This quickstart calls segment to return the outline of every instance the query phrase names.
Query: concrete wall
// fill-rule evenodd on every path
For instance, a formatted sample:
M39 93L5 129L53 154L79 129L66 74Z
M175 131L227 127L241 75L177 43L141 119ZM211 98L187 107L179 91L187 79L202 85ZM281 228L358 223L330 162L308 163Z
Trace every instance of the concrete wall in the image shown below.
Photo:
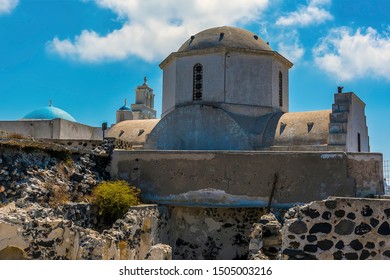
M41 138L52 139L50 138L59 139L60 137L60 131L59 133L60 128L59 121L53 120L54 121L44 120L27 121L25 120L20 120L16 121L0 121L0 130L8 131L9 132L21 134L30 135L35 138Z
M288 67L284 64L277 60L273 60L272 63L272 97L273 95L272 101L272 105L274 108L278 108L282 111L285 112L289 112L289 71ZM283 97L283 106L280 108L279 103L279 70L282 74L282 78L283 77L282 81Z
M176 97L175 105L179 105L184 103L193 102L193 68L195 64L200 63L203 67L203 88L202 101L211 102L224 102L224 52L219 53L190 56L178 58L176 64L177 65L176 87L177 92Z
M373 193L380 194L384 194L384 188L383 165L383 158L382 154L368 153L348 153L348 176L355 179L356 189L356 197L370 197Z
M320 259L324 260L335 259L360 260L369 259L390 259L390 244L389 240L390 232L390 199L360 199L332 197L325 201L317 201L301 207L294 208L289 210L285 217L286 218L282 231L282 251L291 259Z
M305 153L283 152L241 152L223 151L219 152L171 151L118 151L114 151L111 167L111 177L123 179L139 187L147 200L168 204L193 205L219 205L264 207L268 204L269 198L273 194L272 205L285 207L298 202L307 202L324 199L330 196L354 196L362 193L359 189L368 185L372 186L371 193L365 190L364 195L383 194L383 185L378 182L383 179L380 173L375 172L375 166L381 162L381 154L372 154L366 155L371 161L360 160L355 162L356 158L343 153L317 153L309 152ZM363 176L357 176L362 168L372 170Z
M96 140L102 140L103 133L101 127L93 127L86 125L78 123L71 122L63 119L57 119L52 121L54 121L54 126L56 126L58 121L59 122L60 130L60 139L75 139Z
M330 146L350 152L358 152L358 133L360 134L361 152L368 152L370 151L368 131L365 114L365 104L352 92L348 92L344 93L336 93L334 96L334 103L332 106L332 113L330 118L329 133L329 138L328 142Z
M37 139L43 138L44 139L65 139L96 140L102 140L102 131L100 127L93 127L78 123L72 122L62 119L55 119L53 120L29 120L7 121L0 121L0 130L16 133L30 135Z
M198 105L179 107L163 118L159 122L150 133L146 140L145 149L170 150L245 150L243 149L251 150L253 146L248 135L238 123L234 119L221 109L212 106Z
M219 52L221 53L182 57L177 59L173 62L164 68L163 77L164 75L163 100L163 109L162 107L163 116L174 106L191 102L193 102L193 68L195 64L199 63L203 65L203 89L202 100L208 102L224 102L224 52Z
M273 107L272 100L272 56L257 56L248 54L232 53L228 53L227 57L226 74L226 102L236 104L248 104L262 106Z
M176 92L176 60L174 61L164 67L163 72L163 81L162 88L163 86L162 101L162 113L161 117L163 117L174 108L175 104Z
M345 93L351 95L350 100L351 98L350 109L348 118L347 141L347 151L354 152L358 152L358 133L360 134L361 152L370 152L369 145L368 130L366 122L365 109L365 105L355 94L351 93Z

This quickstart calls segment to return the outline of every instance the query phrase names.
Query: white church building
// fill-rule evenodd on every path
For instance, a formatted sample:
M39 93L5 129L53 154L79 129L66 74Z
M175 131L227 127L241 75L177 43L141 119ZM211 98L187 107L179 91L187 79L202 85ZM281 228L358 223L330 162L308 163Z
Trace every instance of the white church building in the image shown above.
M133 110L117 110L117 125L109 132L109 136L133 143L135 148L143 148L151 150L261 150L284 151L332 151L369 152L369 141L365 115L365 104L352 92L343 93L340 87L334 98L334 102L329 110L305 112L289 112L289 70L293 65L289 60L270 48L268 44L256 35L243 29L232 27L219 27L206 30L190 37L177 51L170 54L160 65L163 75L162 120L155 120L154 105L148 101L151 90L145 82L143 86L137 88L135 104L131 105ZM140 117L132 117L139 115L141 106L146 113L142 112ZM125 121L138 119L143 121Z
M299 203L325 199L330 196L364 197L383 194L382 154L370 153L369 140L365 114L365 105L353 92L342 92L342 87L338 87L333 104L329 104L329 110L302 112L289 112L289 70L293 65L290 61L275 51L257 35L243 29L232 27L218 27L205 30L191 36L177 51L170 54L160 65L163 75L162 118L155 119L146 114L137 120L133 117L126 120L119 119L107 135L130 143L131 150L114 150L111 167L111 177L126 180L140 188L146 201L159 204L223 207L262 207L266 206L287 207ZM142 102L149 111L154 109L147 98L146 83L142 92L138 91L145 99L137 98L136 103Z

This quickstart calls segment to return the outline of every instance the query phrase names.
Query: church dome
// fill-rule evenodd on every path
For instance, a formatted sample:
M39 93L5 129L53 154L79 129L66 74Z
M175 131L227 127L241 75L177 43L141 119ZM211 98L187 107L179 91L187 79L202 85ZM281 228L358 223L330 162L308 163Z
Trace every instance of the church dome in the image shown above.
M124 101L124 105L119 108L118 111L131 111L131 109L128 105L127 107L127 98L125 98ZM146 84L146 76L144 79L145 82L143 83Z
M121 107L117 110L122 111L131 111L131 108L129 106L125 105Z
M202 31L193 36L189 39L179 48L178 52L183 52L207 49L212 48L221 47L241 49L246 49L264 51L273 51L268 44L255 34L249 31L240 28L223 26L209 29Z
M77 122L71 115L63 110L56 107L50 106L46 107L43 107L35 110L24 116L22 119L27 120L50 120L59 118L62 119L74 122Z

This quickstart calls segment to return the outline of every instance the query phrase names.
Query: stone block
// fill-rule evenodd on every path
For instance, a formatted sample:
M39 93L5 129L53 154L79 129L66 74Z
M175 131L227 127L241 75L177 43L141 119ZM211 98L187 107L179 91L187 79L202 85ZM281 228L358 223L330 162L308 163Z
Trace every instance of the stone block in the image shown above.
M345 133L338 133L336 134L329 134L329 145L345 145L346 143L347 134Z
M336 113L332 113L330 117L331 123L341 123L348 122L348 112L334 112Z
M24 250L18 247L12 246L7 246L7 247L1 250L0 253L0 260L23 260L27 259Z
M329 132L333 134L340 133L347 133L347 123L330 123L329 128Z
M152 260L172 260L172 250L171 246L164 244L158 244L153 246L152 246L146 256L145 259Z
M249 245L249 249L250 253L255 254L253 253L257 253L260 249L261 250L263 246L263 241L260 239L251 239Z
M348 104L350 103L345 103L347 104L339 104L339 112L349 112L350 105Z
M340 103L335 104L332 104L332 112L334 113L345 112L349 112L350 104L348 103Z
M343 93L341 94L335 94L334 96L334 100L336 104L350 103L351 101L351 96L348 94Z

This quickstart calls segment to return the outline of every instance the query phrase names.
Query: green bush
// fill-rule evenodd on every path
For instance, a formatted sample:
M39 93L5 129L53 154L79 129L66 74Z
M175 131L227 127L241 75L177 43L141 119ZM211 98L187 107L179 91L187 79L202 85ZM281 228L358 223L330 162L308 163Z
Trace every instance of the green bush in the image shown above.
M98 211L98 215L102 217L106 223L112 223L116 220L122 217L127 212L129 207L140 204L139 193L140 195L140 190L134 186L130 186L126 181L116 180L118 181L105 181L100 183L92 192L91 198L92 200L91 202L97 206Z

